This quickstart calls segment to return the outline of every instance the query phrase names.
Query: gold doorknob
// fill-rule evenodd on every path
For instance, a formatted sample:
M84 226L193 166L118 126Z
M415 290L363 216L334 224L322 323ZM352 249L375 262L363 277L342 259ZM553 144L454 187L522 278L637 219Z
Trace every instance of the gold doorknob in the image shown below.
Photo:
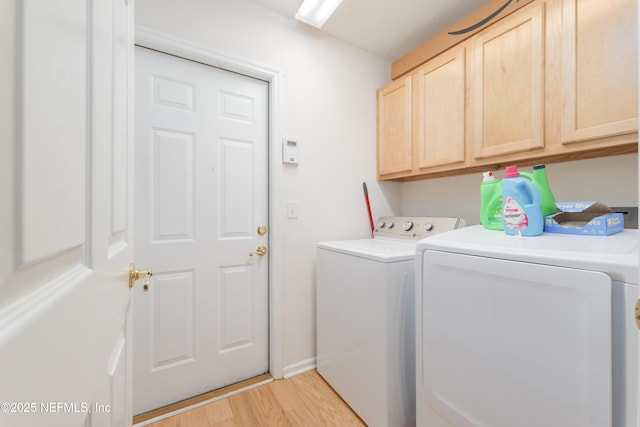
M266 226L262 225L260 225L257 229L257 233L262 236L266 234L267 230Z
M152 270L148 269L148 270L135 270L135 264L131 262L129 272L129 288L133 288L135 281L142 279L144 280L143 289L144 293L148 291L150 279L153 274Z
M262 245L260 245L256 250L256 254L260 256L264 256L267 252L267 250L266 246Z

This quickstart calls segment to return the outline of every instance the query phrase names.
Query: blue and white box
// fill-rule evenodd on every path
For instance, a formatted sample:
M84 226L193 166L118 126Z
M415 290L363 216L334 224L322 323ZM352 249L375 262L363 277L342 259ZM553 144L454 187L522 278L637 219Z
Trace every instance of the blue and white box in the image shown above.
M560 212L545 217L544 231L554 233L588 235L604 236L617 233L623 231L624 227L624 218L622 213L616 213L605 204L593 201L585 202L556 202Z

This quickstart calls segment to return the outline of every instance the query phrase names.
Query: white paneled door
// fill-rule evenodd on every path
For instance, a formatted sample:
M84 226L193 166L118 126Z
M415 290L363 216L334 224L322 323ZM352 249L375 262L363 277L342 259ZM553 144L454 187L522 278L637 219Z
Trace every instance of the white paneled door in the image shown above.
M263 81L141 47L136 47L136 168L135 185L136 263L154 265L154 275L147 295L140 289L135 292L134 413L141 413L258 375L268 371L268 254L268 223L268 83Z
M43 426L59 427L131 426L132 408L130 364L130 292L128 284L128 267L133 258L132 169L133 163L131 113L133 41L133 0L72 0L60 2L29 0L7 0L0 5L0 127L3 136L0 145L0 426L22 427Z

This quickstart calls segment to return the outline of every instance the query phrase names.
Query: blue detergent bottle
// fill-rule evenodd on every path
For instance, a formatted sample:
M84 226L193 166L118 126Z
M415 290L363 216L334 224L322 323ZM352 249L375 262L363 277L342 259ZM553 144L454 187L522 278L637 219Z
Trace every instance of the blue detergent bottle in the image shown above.
M542 234L544 225L542 212L540 202L540 194L536 186L529 180L520 176L516 166L508 166L505 170L502 182L502 196L503 200L502 209L502 217L504 232L510 235L535 236Z

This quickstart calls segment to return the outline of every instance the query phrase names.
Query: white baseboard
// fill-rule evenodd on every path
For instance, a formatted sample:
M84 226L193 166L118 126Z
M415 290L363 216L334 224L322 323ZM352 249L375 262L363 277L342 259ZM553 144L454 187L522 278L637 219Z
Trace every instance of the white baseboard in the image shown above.
M311 370L317 368L317 361L316 357L312 357L301 361L287 366L283 368L283 377L288 378Z

